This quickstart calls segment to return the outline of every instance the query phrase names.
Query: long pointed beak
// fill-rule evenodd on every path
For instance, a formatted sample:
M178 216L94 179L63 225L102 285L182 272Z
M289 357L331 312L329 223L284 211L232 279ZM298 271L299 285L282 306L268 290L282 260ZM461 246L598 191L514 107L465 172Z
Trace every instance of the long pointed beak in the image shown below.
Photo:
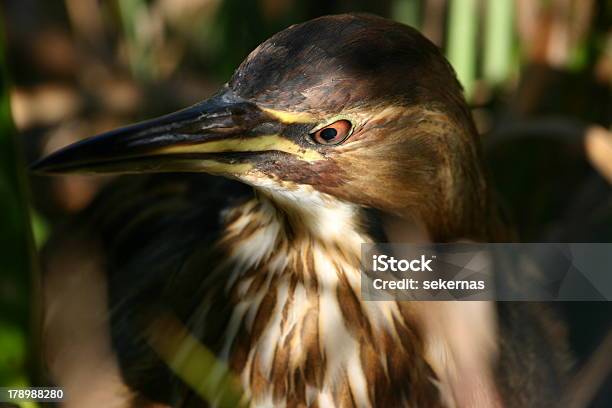
M282 150L288 153L300 153L300 147L280 136L282 124L256 105L238 98L227 89L210 99L183 110L165 116L108 132L66 147L35 163L32 167L33 171L49 174L58 173L128 173L173 172L204 172L226 175L237 175L248 171L253 167L254 159L259 153L275 150Z

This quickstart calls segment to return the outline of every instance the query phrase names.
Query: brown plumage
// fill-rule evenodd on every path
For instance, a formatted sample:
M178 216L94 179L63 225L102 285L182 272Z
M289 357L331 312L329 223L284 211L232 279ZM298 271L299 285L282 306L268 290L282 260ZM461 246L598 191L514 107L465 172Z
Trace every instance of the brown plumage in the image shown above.
M183 174L134 180L135 186L110 188L89 211L90 227L102 240L107 262L114 344L128 385L149 399L174 405L197 406L203 403L175 378L151 349L145 334L160 312L173 314L237 375L252 406L452 406L461 402L443 361L434 356L437 345L452 358L452 338L427 324L428 308L408 302L362 302L360 296L359 253L361 243L390 239L389 220L422 239L443 242L464 239L499 242L508 238L488 189L476 130L454 73L437 48L413 29L375 16L340 15L321 18L293 26L267 40L249 55L225 87L213 98L172 115L105 134L55 153L34 167L47 172L205 172L239 181ZM498 374L485 391L508 406L551 406L563 381L563 362L558 358L559 350L543 317L527 306L500 305L501 338ZM329 127L324 140L312 137ZM529 349L529 359L516 358Z

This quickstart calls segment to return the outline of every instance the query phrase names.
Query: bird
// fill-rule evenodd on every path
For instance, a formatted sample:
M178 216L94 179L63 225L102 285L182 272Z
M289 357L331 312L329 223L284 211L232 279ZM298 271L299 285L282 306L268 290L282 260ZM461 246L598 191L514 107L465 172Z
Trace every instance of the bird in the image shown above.
M461 406L445 382L448 362L430 355L440 341L427 336L420 313L430 307L407 301L363 301L360 295L360 252L362 243L391 242L399 224L417 241L444 243L457 241L504 242L513 238L498 208L483 162L480 139L455 72L438 47L414 29L398 22L368 14L328 15L291 26L269 38L248 55L227 83L214 96L178 112L111 131L65 147L34 164L32 170L47 174L143 174L107 188L79 218L96 232L103 249L108 285L112 340L125 383L145 400L175 406L216 406L195 396L153 349L145 334L157 316L169 311L189 333L236 376L249 406L428 407ZM554 406L566 377L562 340L538 305L503 303L495 305L500 354L492 369L497 406Z

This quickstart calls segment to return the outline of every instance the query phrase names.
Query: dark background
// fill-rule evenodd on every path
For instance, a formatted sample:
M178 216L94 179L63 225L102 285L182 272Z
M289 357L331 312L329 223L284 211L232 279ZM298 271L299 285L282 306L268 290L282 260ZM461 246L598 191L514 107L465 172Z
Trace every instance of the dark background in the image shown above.
M481 133L495 185L506 212L524 242L612 242L612 171L604 162L612 163L612 137L610 133L612 66L612 35L610 2L603 0L498 1L472 0L154 0L62 0L6 0L1 2L3 42L0 130L0 385L36 383L41 375L36 323L38 275L34 248L42 248L50 233L67 218L86 207L108 178L59 177L41 178L27 175L24 164L72 142L133 121L173 111L207 97L226 81L240 61L260 42L288 25L326 14L355 11L376 13L415 26L445 51L463 83ZM559 305L559 312L568 319L570 339L579 368L595 358L600 365L610 361L612 352L592 357L610 329L612 312L610 303L575 303ZM591 406L611 406L612 379L608 370L606 386Z

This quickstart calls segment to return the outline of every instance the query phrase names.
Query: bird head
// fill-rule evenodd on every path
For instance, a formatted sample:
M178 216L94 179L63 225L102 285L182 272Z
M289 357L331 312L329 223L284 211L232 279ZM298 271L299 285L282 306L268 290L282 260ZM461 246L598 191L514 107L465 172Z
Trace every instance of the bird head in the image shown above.
M417 31L400 23L369 15L338 15L322 17L290 27L266 40L251 53L217 94L186 109L155 119L111 131L64 148L36 163L33 169L46 173L110 173L205 172L237 179L269 193L300 197L296 192L311 192L356 206L371 208L399 216L423 220L436 239L447 239L453 233L466 237L481 235L478 218L485 211L484 184L477 135L460 86L451 67L435 46Z

